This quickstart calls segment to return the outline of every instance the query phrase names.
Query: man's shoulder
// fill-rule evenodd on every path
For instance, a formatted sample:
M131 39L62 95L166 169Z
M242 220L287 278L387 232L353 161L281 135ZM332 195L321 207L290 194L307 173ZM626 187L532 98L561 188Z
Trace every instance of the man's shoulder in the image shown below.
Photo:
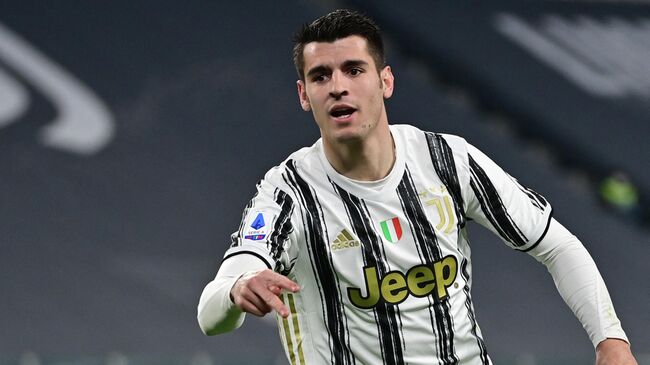
M285 179L284 175L289 171L297 169L305 168L305 166L313 166L320 163L318 154L321 147L320 139L310 146L301 148L292 153L277 165L268 170L264 176L264 180L275 185L281 184Z
M407 142L411 142L419 140L424 141L428 139L432 141L438 141L446 143L453 150L459 149L466 152L467 141L462 137L457 135L430 131L421 129L415 126L408 124L391 124L391 131L407 141Z

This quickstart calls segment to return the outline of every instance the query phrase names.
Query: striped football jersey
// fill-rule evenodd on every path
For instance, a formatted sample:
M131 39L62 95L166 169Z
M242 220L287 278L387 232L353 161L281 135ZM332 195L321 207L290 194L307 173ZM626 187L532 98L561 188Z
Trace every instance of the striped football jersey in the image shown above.
M529 251L542 239L550 223L551 206L542 196L520 184L481 152L459 137L425 132L409 125L392 125L390 129L395 143L396 159L390 174L379 182L368 184L351 180L337 173L327 161L320 140L310 147L301 149L267 173L257 186L257 192L245 209L239 229L232 235L232 243L224 259L243 254L256 256L271 269L286 276L300 285L300 292L282 294L282 299L291 312L288 318L278 317L278 328L290 364L359 364L491 364L475 314L471 295L472 271L465 224L470 218L498 234L508 246L521 251Z

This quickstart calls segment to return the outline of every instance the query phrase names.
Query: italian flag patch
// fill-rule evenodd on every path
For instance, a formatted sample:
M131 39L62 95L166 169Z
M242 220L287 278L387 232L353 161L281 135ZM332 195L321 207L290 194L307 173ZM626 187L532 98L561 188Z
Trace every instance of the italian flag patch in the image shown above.
M392 243L396 243L401 239L402 235L402 228L399 220L397 217L393 217L393 218L383 221L380 224L384 238L388 241Z

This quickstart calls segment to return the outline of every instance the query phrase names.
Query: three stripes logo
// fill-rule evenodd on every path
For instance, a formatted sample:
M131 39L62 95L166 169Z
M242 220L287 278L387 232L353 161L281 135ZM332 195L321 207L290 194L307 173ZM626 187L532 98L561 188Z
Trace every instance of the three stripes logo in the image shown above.
M294 294L286 293L282 295L282 300L286 306L288 306L290 310L290 314L288 318L283 318L278 315L277 318L281 335L290 358L291 365L297 365L299 364L306 365L302 345L303 343L300 326L294 298Z
M348 230L344 228L338 235L336 239L332 242L331 246L331 250L334 251L351 248L360 246L360 242L352 236Z

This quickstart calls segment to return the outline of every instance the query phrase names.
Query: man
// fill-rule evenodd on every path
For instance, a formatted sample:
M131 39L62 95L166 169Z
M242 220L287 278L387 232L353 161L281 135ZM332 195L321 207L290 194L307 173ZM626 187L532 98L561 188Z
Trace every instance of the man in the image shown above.
M214 281L205 286L198 308L198 320L203 331L210 336L240 327L246 312L262 316L275 309L285 350L291 364L491 364L477 321L470 295L471 279L470 251L465 232L465 223L470 218L492 230L514 249L527 252L548 267L564 299L582 323L596 348L597 364L636 364L603 282L594 263L579 241L551 217L551 206L542 196L518 183L491 160L460 137L424 132L408 125L389 125L384 100L392 96L394 81L390 66L385 66L382 42L376 25L366 17L347 10L337 10L307 25L297 36L293 57L300 79L297 83L300 103L304 110L312 112L322 136L312 147L300 149L264 176L247 208Z

